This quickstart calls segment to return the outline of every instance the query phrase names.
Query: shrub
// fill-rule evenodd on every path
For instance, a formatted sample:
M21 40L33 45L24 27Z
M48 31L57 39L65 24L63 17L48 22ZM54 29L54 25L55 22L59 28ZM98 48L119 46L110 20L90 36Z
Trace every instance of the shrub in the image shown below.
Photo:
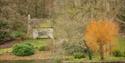
M121 51L120 50L116 50L112 52L113 56L118 57L119 57L123 56Z
M85 58L85 57L84 53L78 52L76 53L74 53L73 56L78 59Z
M9 40L9 36L8 32L4 31L0 31L0 42L2 42L8 40Z
M86 52L85 53L85 48L83 47L84 46L79 43L73 43L75 42L70 43L64 42L63 45L64 51L65 49L66 54L72 55L77 58L83 57Z
M5 21L4 20L0 20L0 42L2 42L8 40L10 37L9 33L9 29L7 28L9 28L9 24Z
M23 32L15 31L14 30L11 34L11 36L14 38L21 37L25 34Z
M32 44L28 43L21 43L23 44L18 44L14 46L12 52L14 55L21 56L27 56L35 54L34 53L34 48Z
M38 47L39 51L48 51L49 49L50 48L46 45L42 45L44 46L40 46L39 49Z
M123 53L123 57L125 57L125 50Z

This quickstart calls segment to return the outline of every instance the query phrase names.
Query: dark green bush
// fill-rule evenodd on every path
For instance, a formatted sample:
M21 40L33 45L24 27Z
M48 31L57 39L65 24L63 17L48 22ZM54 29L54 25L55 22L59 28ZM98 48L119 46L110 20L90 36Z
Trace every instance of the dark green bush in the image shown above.
M85 57L84 53L78 52L73 54L74 58L81 59L81 58L85 58Z
M83 45L79 43L74 42L70 43L67 42L63 43L63 47L66 53L67 54L72 55L76 58L81 58L86 57L84 56L86 52L85 51L84 45Z
M112 52L113 56L118 57L122 57L123 55L121 51L119 50L115 50Z
M29 43L21 43L23 44L18 44L14 46L12 52L14 55L21 56L26 56L33 55L35 51L33 45Z
M9 37L9 33L5 31L0 31L0 42L1 42L11 39Z
M2 20L0 20L0 42L5 41L10 39L9 30L9 25L6 21Z
M48 51L49 49L50 48L46 45L42 45L44 46L40 46L39 49L38 47L39 51Z

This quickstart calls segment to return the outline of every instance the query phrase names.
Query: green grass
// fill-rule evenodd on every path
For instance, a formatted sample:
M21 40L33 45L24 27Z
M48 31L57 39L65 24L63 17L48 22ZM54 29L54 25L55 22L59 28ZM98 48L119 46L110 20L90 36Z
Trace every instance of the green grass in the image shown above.
M39 48L39 47L47 45L50 41L50 39L28 39L30 40L25 40L21 42L27 42L32 44L35 48Z
M7 53L7 52L11 52L12 50L12 48L3 48L5 49L0 49L0 54Z

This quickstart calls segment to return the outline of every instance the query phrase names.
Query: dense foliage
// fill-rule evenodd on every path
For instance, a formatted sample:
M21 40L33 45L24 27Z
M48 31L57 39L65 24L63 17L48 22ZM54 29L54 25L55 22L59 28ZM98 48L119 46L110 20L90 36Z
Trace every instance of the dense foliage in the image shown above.
M85 54L81 53L82 52L78 52L73 54L74 58L78 59L85 58Z
M118 57L125 57L125 51L116 50L115 49L112 53L113 56Z
M113 56L117 57L121 57L122 55L121 51L120 50L116 50L112 52Z
M9 25L6 21L2 20L0 20L0 42L5 41L10 39L9 29Z
M71 55L72 55L76 58L84 58L86 53L86 49L85 48L82 44L78 43L69 43L65 42L64 44L63 42L63 47L64 49L66 54Z
M14 55L21 56L26 56L33 55L35 50L34 49L33 45L32 45L29 43L21 43L23 44L18 44L14 46L12 52Z

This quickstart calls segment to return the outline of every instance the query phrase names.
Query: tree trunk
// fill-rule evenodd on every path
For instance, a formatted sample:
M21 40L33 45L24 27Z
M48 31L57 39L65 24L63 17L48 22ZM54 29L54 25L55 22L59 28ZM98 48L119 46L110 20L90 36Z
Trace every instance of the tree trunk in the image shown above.
M92 60L92 52L86 43L85 39L84 41L83 39L85 46L86 46L89 59L90 60Z
M100 59L103 60L104 60L104 48L102 42L100 42L99 47Z

